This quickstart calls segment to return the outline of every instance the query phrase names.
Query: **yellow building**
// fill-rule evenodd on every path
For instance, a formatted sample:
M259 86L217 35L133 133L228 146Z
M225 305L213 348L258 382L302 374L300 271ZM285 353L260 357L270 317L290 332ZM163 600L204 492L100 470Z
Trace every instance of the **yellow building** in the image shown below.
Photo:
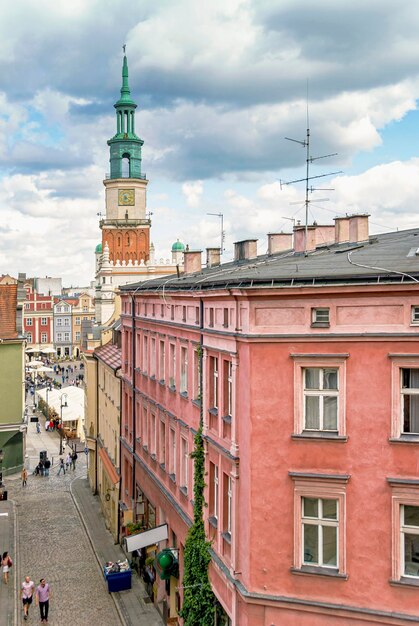
M72 307L72 326L73 348L73 355L77 358L79 357L81 350L83 338L83 322L95 322L95 312L94 299L87 293L83 293L79 295L77 304Z

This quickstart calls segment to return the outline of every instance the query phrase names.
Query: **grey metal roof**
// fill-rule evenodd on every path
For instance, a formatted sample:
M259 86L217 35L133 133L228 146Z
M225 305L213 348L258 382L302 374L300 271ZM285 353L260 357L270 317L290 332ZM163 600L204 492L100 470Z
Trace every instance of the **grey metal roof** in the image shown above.
M131 291L189 290L225 288L238 288L296 286L329 284L414 282L419 281L419 255L415 253L419 248L419 228L371 236L367 242L336 244L319 247L306 255L292 251L260 256L251 260L235 261L211 268L205 268L200 272L186 275L165 277L127 285L120 287L123 292Z

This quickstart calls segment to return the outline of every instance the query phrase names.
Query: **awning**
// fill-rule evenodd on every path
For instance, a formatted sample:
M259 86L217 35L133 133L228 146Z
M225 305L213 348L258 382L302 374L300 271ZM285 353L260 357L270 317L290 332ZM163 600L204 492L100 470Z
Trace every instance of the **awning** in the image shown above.
M140 549L168 539L168 525L164 524L154 528L134 535L128 536L125 539L127 551L132 552Z
M102 461L105 470L112 484L115 484L119 482L120 478L107 453L105 449L101 448L99 451L99 455Z

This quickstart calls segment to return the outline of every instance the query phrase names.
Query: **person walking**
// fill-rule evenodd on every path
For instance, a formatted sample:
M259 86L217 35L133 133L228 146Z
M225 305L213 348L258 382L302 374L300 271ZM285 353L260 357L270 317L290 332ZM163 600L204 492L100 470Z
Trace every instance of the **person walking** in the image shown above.
M2 556L2 562L1 560L2 565L3 581L6 584L8 584L9 576L9 571L13 564L12 560L8 552L9 551L5 551Z
M32 604L33 596L35 589L34 582L30 578L30 576L26 576L21 586L21 594L22 602L23 606L24 620L28 619L30 605Z
M49 476L49 472L51 465L51 461L47 458L45 461L44 465L45 471L45 476Z
M71 456L72 466L73 471L75 471L76 465L76 461L78 457L76 450L74 450Z
M22 485L22 487L26 487L27 485L27 481L28 473L26 468L24 466L21 473Z
M39 604L40 612L41 623L48 623L49 601L51 597L51 593L49 585L43 577L40 581L40 583L36 589L36 605Z
M63 471L64 476L65 474L65 468L64 459L61 457L60 459L58 473L57 471L57 476L60 475L61 471Z
M70 454L70 452L68 452L66 458L66 467L67 471L69 470L72 460L72 458Z

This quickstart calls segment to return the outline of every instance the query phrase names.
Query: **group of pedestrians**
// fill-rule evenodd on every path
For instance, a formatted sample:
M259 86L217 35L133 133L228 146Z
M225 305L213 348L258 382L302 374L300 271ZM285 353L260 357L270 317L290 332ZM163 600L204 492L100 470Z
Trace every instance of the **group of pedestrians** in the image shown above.
M26 576L21 586L21 596L23 607L24 620L27 620L29 615L29 609L32 603L34 594L36 604L40 609L40 613L41 623L48 623L49 601L51 598L51 592L49 584L46 582L45 578L40 579L39 585L35 588L35 585L30 576Z
M60 475L61 471L65 474L67 469L68 472L71 466L73 470L74 471L76 467L76 463L78 456L76 450L73 451L68 453L66 457L65 462L63 457L60 457L59 464L59 468L56 476Z

